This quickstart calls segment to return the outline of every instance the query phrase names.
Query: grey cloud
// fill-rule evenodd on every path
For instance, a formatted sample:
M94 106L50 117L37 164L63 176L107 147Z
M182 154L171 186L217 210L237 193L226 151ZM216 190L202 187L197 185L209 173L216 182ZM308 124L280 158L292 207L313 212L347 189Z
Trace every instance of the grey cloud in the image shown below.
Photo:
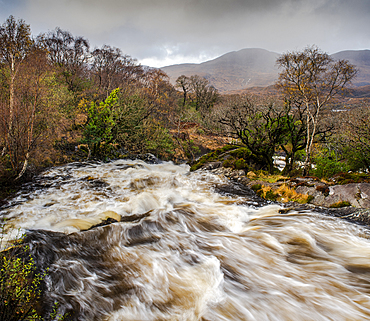
M35 33L58 27L69 30L76 35L82 35L89 39L93 47L108 44L121 48L124 52L140 59L154 57L160 58L183 56L193 57L199 55L203 57L211 57L231 51L249 47L258 47L278 52L302 48L310 44L316 44L324 50L333 52L345 49L362 49L370 43L369 23L370 1L364 0L186 0L23 0L22 6L14 7L15 15L24 19L30 24ZM0 17L5 18L0 11Z

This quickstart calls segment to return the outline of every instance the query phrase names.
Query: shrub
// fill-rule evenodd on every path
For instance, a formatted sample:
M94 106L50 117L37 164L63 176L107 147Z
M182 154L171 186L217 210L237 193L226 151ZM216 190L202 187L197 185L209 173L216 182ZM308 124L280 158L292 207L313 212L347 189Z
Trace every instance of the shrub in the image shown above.
M316 169L313 171L315 176L319 177L320 178L328 178L333 176L341 172L346 172L349 170L349 166L345 163L337 159L334 152L324 151L319 155L315 157L314 161L316 165Z
M30 254L29 246L23 242L23 236L18 235L15 241L9 242L5 241L5 237L4 222L0 222L1 225L0 230L0 321L41 320L45 320L37 313L36 308L39 305L42 292L41 288L41 284L47 273L37 273L34 259ZM58 314L59 303L55 302L51 312L46 318L46 320L54 320L62 321L69 317L70 313L62 314Z
M101 150L102 143L108 143L112 141L113 136L112 132L115 125L112 109L117 102L118 98L119 89L114 89L105 101L100 103L99 105L92 101L90 107L88 110L88 121L85 126L82 143L86 143L89 148L89 153L88 158L90 155L90 151L93 156L97 156L101 154Z
M257 195L264 199L273 201L277 201L279 196L278 194L274 192L270 186L262 186L259 184L256 184L255 187L256 188L259 186L257 185L261 186L259 189L256 190Z
M342 185L350 183L370 183L370 174L362 173L340 173L337 175L335 175L335 180L338 185Z
M35 309L41 294L40 284L45 275L37 273L34 260L29 254L29 247L23 243L21 238L14 242L12 246L4 249L0 253L0 321L37 320L42 319L37 313ZM0 246L4 246L4 232L2 227L0 239Z

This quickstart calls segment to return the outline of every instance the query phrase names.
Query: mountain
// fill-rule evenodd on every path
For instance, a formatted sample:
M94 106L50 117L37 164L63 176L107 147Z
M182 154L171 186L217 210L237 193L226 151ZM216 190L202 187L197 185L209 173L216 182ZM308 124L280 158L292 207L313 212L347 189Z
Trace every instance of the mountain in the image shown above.
M344 59L348 60L348 61L356 66L359 71L356 78L353 83L356 86L366 86L370 85L370 50L361 50L357 51L351 50L343 51L331 55L335 60Z
M223 55L215 59L198 64L181 64L163 67L161 68L170 78L171 83L174 84L177 78L181 75L189 76L197 74L209 80L211 84L222 93L237 91L248 88L257 87L264 87L273 85L277 79L279 71L275 63L277 58L280 54L262 49L252 48L231 52ZM359 74L353 83L356 87L370 85L370 50L360 50L358 51L344 51L331 55L335 60L340 59L347 59L359 69Z
M184 64L162 67L161 69L170 77L170 81L174 84L179 75L189 76L197 74L209 80L211 84L221 92L227 92L233 90L238 90L250 87L271 85L275 82L278 70L274 63L280 54L261 49L241 49L243 50L228 53L217 58L200 64Z

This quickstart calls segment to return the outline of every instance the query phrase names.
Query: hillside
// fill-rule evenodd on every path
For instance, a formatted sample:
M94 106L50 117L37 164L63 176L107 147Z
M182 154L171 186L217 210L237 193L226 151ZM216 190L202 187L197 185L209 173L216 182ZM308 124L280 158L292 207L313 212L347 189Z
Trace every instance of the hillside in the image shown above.
M217 58L200 64L179 64L160 68L169 75L172 84L174 84L177 78L181 75L189 76L197 74L209 80L211 84L222 93L228 93L242 90L243 89L255 87L264 87L273 85L277 78L278 74L278 69L275 63L279 54L262 49L253 48L249 49L245 49L228 53ZM357 51L344 51L331 55L335 59L347 59L359 69L358 75L353 83L355 87L366 86L370 85L370 50L361 50ZM367 89L364 95L368 96Z
M344 59L348 60L352 64L356 65L359 71L355 80L354 83L355 86L366 86L370 85L370 50L351 51L350 50L346 51L342 51L332 55L335 60Z
M238 90L250 87L263 86L272 85L275 81L278 70L275 64L276 59L280 54L261 49L244 49L242 50L228 53L215 59L199 64L180 64L161 68L164 72L168 74L171 80L171 84L175 82L178 76L183 75L189 76L197 74L208 79L213 86L223 93L233 90Z

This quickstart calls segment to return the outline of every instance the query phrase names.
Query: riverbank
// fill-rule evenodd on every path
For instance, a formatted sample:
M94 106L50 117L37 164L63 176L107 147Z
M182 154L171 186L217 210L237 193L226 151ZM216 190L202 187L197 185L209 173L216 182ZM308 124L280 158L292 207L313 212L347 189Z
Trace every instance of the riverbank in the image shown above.
M272 203L278 203L283 207L282 212L286 213L292 210L312 210L321 213L342 218L349 221L363 225L370 226L370 182L370 175L363 175L357 184L354 179L343 180L343 177L334 177L328 180L323 180L313 177L298 177L290 178L279 175L271 175L257 174L253 172L244 173L246 171L222 167L220 163L211 162L203 165L198 171L208 171L218 175L222 175L226 177L234 183L239 184L249 189L260 197L260 202L265 204Z

